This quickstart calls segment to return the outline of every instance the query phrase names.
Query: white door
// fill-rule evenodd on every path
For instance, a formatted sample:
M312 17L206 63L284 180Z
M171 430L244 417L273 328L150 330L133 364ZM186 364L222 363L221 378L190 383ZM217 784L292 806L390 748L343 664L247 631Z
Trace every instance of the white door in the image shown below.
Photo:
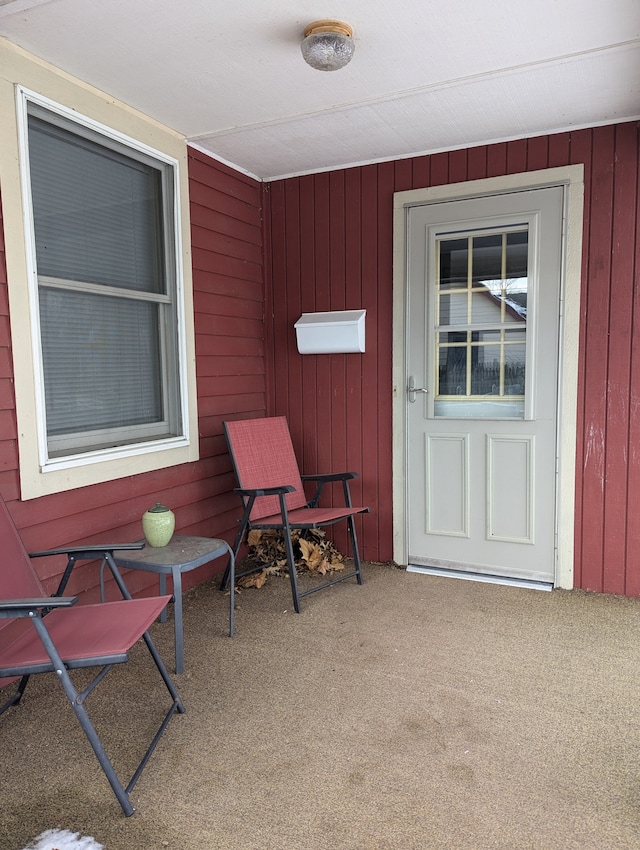
M408 454L407 472L409 564L540 582L554 582L555 565L558 356L563 206L563 188L548 188L418 206L408 210L407 400Z

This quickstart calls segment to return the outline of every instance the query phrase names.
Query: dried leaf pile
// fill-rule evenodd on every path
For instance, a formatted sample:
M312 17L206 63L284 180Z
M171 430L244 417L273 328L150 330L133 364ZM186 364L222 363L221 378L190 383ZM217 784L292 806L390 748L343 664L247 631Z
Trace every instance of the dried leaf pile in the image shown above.
M285 575L288 571L283 532L277 529L255 530L248 532L247 542L249 547L249 555L243 561L242 569L257 570L239 579L237 585L242 588L254 587L259 588L263 586L269 575ZM298 572L324 575L328 572L344 570L344 557L333 545L321 529L292 529L292 540L295 566Z

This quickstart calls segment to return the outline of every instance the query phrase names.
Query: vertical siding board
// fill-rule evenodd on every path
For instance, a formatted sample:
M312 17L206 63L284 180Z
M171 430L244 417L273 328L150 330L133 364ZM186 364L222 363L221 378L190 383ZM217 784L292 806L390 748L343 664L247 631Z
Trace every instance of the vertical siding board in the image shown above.
M316 217L315 202L315 179L311 175L300 178L301 270L302 291L301 296L301 312L316 312L315 291L316 267L315 244ZM319 418L319 410L317 398L317 355L300 355L302 369L302 385L300 389L302 402L302 429L299 462L306 473L317 473L315 444Z
M316 284L314 290L307 295L313 301L314 305L313 309L317 311L326 311L330 309L330 213L329 190L329 173L314 175L315 203L316 216L314 232L316 263Z
M425 188L432 184L430 182L431 178L430 174L431 172L431 156L421 156L413 160L412 170L413 174L413 184L410 188Z
M330 265L330 296L331 310L344 310L346 306L346 249L345 171L333 171L330 176L330 248L331 252ZM330 443L331 451L328 469L346 469L346 413L347 399L346 376L346 361L350 355L339 353L329 357L331 389L329 416L321 419L321 438ZM345 524L340 522L336 527L332 536L338 547L343 551L346 543ZM331 496L339 498L338 488L333 484Z
M361 207L362 243L363 305L367 311L367 347L362 359L362 396L363 418L361 425L362 452L364 461L361 471L363 500L364 504L372 507L372 513L367 516L364 526L363 551L367 553L366 557L375 559L379 541L378 486L378 472L379 468L378 451L377 416L378 403L376 378L379 346L378 325L377 292L380 284L377 255L378 229L378 170L376 166L368 166L362 169L362 203Z
M403 191L412 189L414 184L413 175L413 159L403 159L395 163L395 191Z
M278 378L287 384L289 399L286 412L290 428L294 434L300 434L302 430L303 387L302 370L302 359L297 350L294 325L302 311L303 292L301 271L300 218L300 179L293 179L285 182L285 258L284 279L286 283L285 296L277 306L283 317L279 325L282 342L282 375Z
M512 174L526 172L527 164L527 139L522 139L509 142L507 148L507 156L506 173Z
M507 151L507 143L491 144L487 150L487 177L501 176L506 173Z
M449 163L448 170L450 183L456 183L463 182L467 179L468 169L468 153L465 148L464 150L454 150L449 153Z
M264 341L265 363L265 415L271 415L275 408L275 360L273 348L274 343L273 324L274 305L273 298L274 291L273 282L272 234L271 223L271 195L269 186L263 183L261 191L264 280L263 286L264 292Z
M331 297L330 278L331 270L330 219L331 215L330 200L330 182L329 173L315 175L316 209L315 234L316 267L315 310L322 312L331 310ZM317 385L318 423L322 423L323 433L322 440L318 434L318 424L315 430L315 443L310 448L313 452L312 466L316 471L331 469L331 441L330 429L326 429L325 423L331 416L332 387L331 382L331 357L327 355L310 355L316 358Z
M602 591L604 587L604 513L607 439L606 420L607 393L609 316L611 271L613 178L613 164L614 156L613 131L609 128L594 130L594 139L591 182L591 208L594 213L591 220L589 238L590 272L586 303L587 320L585 374L587 393L585 399L585 427L583 505L585 520L590 517L591 521L585 521L583 528L583 581L586 589Z
M449 154L444 152L442 153L438 153L431 156L431 186L444 185L449 182Z
M329 238L330 254L330 302L332 310L344 310L346 303L346 250L345 173L341 171L334 171L330 176Z
M527 161L525 170L533 171L543 169L548 167L548 137L543 136L541 137L535 137L528 140L527 149Z
M570 140L571 138L569 133L555 134L549 137L549 167L556 167L564 165L569 161L570 147Z
M628 211L635 210L635 196L637 179L636 140L635 128L628 124L616 129L615 136L614 161L617 165L614 176L610 298L606 428L608 445L606 455L603 571L605 576L604 591L619 594L624 593L626 568L627 484L629 452L629 407L631 351L631 337L633 310L633 254L628 248L634 241L635 223Z
M362 222L361 169L349 169L346 176L345 197L346 225L346 309L364 309L362 270ZM346 372L346 436L347 450L345 471L352 470L362 474L364 458L362 452L362 426L363 416L362 393L363 360L366 354L371 332L368 313L365 317L365 353L347 355ZM362 478L353 482L351 487L354 503L362 504ZM361 533L362 518L358 517L358 529Z
M271 183L270 200L272 237L271 252L273 285L278 293L273 299L273 315L271 319L273 339L273 356L275 369L274 382L274 413L283 413L289 409L289 387L287 379L288 346L286 336L286 313L283 309L283 300L286 296L287 287L286 274L286 209L284 180Z
M467 160L467 180L483 179L487 177L487 147L483 145L469 149Z

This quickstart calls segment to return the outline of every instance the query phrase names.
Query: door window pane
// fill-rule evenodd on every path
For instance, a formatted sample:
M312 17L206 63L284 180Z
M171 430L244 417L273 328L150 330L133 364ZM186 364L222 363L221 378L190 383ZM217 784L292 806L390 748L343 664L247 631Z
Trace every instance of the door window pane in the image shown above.
M440 290L453 289L461 286L466 288L468 276L468 262L469 258L468 247L468 239L451 239L441 243L441 248L439 256L439 270Z

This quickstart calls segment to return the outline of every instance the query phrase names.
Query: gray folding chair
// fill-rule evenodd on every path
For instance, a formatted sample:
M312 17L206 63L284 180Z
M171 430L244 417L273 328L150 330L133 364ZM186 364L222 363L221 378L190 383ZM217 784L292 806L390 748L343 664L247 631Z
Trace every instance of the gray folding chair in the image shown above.
M166 596L77 605L78 597L62 596L73 567L80 560L103 558L108 564L124 597L129 595L113 560L113 551L131 546L92 546L51 550L35 553L33 557L67 553L68 565L55 596L46 595L4 502L0 497L0 677L0 688L19 680L18 688L0 708L0 715L20 701L31 675L54 671L126 816L134 812L129 796L173 714L185 710L177 691L148 632L149 627L165 608L171 597ZM128 661L128 653L141 637L144 641L171 697L171 705L127 786L122 785L90 719L85 706L86 699L114 665ZM100 667L88 686L79 693L71 678L70 669Z
M354 518L357 514L370 512L368 507L352 506L349 481L358 477L356 472L344 472L301 475L285 417L268 417L258 419L225 421L223 425L239 485L235 492L240 495L244 508L233 550L236 558L247 529L279 529L283 531L285 549L295 612L300 614L300 599L304 596L355 576L358 584L363 582ZM346 520L355 567L330 580L315 584L302 592L298 587L291 533L291 529L322 528ZM319 502L325 486L331 482L341 482L345 505L320 507ZM316 482L314 498L307 500L302 481ZM229 566L221 584L224 589L228 581ZM235 574L239 578L246 573Z

